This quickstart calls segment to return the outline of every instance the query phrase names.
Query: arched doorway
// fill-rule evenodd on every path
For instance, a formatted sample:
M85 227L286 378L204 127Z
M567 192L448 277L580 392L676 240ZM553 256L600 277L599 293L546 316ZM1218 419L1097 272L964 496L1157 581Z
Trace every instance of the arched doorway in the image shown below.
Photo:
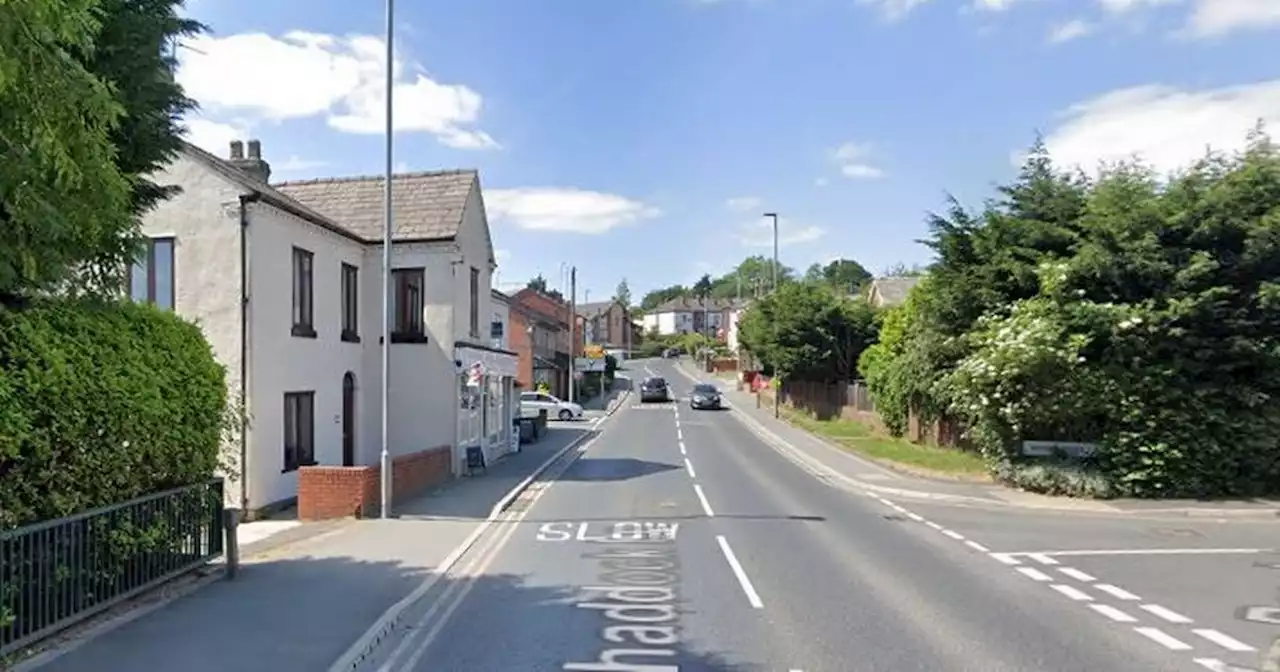
M342 389L342 452L343 466L355 466L356 400L356 386L355 375L351 372L346 372L343 378Z

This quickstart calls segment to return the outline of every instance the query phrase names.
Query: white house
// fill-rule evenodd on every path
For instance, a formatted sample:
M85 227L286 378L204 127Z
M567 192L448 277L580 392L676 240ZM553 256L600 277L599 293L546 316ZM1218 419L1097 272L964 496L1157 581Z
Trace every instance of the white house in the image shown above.
M683 333L700 333L719 338L722 329L727 323L727 313L741 302L732 299L678 297L659 305L645 314L643 318L644 331L655 331L662 336Z
M293 501L298 492L298 467L312 465L377 465L381 449L381 178L319 180L268 186L270 170L254 140L246 157L241 143L233 141L228 161L188 144L155 181L183 188L147 215L142 228L151 241L148 254L132 269L130 287L134 298L158 303L198 322L226 371L232 395L242 399L248 423L241 435L227 499L250 512ZM516 369L514 354L489 345L490 280L495 264L477 173L471 170L397 175L393 185L396 208L392 254L392 326L388 420L388 449L395 457L441 446L452 446L454 473L460 469L467 444L505 441L510 422L500 418Z

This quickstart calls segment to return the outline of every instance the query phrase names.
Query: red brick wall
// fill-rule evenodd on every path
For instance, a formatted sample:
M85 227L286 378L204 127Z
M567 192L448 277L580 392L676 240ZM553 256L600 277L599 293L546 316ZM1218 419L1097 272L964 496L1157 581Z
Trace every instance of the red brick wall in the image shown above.
M360 517L371 516L377 513L380 503L380 487L381 471L379 466L310 466L299 469L298 520L309 521L355 516ZM418 495L433 486L448 480L451 476L451 451L449 446L442 446L393 458L392 467L393 501L400 502Z
M527 390L532 389L533 377L533 363L531 338L527 331L528 324L524 315L512 310L509 317L510 333L508 337L509 348L518 354L518 362L516 380Z

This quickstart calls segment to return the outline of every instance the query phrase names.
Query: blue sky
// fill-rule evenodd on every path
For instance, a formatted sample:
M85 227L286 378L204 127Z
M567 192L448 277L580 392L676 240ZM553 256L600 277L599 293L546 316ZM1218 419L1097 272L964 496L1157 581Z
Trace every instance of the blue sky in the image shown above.
M604 299L625 276L637 298L649 289L727 270L747 255L771 253L762 211L782 214L782 261L797 268L841 256L858 260L875 273L897 262L926 263L924 213L942 206L946 191L975 206L1014 171L1015 156L1040 130L1061 162L1086 166L1136 153L1163 170L1183 165L1209 146L1231 149L1257 117L1280 125L1280 0L464 0L422 0L397 7L397 169L479 168L505 288L541 272L555 285L562 262L579 267L579 286ZM257 0L248 14L242 0L193 0L187 11L215 31L183 48L180 79L204 109L189 121L192 140L222 155L230 138L260 138L278 179L379 173L383 162L381 127L383 5L345 0Z

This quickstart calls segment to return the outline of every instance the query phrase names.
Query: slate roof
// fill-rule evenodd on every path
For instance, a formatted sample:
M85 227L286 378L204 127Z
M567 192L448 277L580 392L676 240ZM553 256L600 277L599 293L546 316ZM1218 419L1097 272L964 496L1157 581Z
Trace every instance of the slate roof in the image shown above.
M464 169L397 174L393 175L393 240L408 241L450 240L457 237L462 224L464 211L469 195L480 186L476 169ZM281 182L273 185L276 190L340 223L355 235L370 242L379 242L383 236L384 180L383 176L344 177Z
M906 299L910 291L920 280L920 276L910 276L906 277L884 277L873 280L872 285L872 291L874 295L879 295L880 305L887 306L894 306L902 304Z
M223 159L188 142L182 141L182 151L192 158L199 161L218 174L232 182L256 194L261 200L319 226L349 238L360 240L358 236L332 219L261 181Z
M613 306L618 304L615 300L585 303L580 303L576 305L576 310L579 316L586 317L595 317L606 313Z
M648 311L651 314L674 312L703 311L719 311L739 307L744 307L748 304L746 299L740 300L732 298L711 298L703 299L692 297L679 297L663 303Z

